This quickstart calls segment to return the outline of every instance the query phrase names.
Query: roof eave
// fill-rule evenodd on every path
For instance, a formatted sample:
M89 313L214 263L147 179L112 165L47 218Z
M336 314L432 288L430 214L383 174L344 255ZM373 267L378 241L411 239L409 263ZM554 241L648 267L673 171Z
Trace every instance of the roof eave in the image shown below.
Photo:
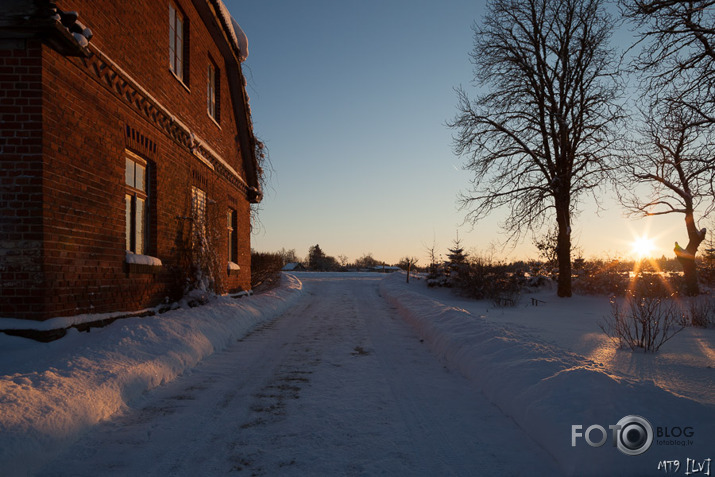
M192 0L195 6L205 24L209 26L214 22L221 27L221 41L216 41L226 60L228 84L231 95L234 114L236 121L238 135L237 140L242 156L243 167L249 187L247 198L251 203L259 203L263 195L260 178L258 159L256 152L257 141L253 133L253 127L247 93L245 89L246 82L241 69L241 53L238 47L231 39L230 31L231 25L226 24L226 20L219 12L219 0Z

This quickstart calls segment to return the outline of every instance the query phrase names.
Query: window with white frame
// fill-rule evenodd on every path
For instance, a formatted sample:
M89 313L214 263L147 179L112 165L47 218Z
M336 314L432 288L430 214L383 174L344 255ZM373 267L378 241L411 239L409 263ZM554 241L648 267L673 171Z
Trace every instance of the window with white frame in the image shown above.
M147 215L149 198L147 180L147 162L140 157L126 150L125 157L125 219L126 250L136 254L145 254L147 241Z

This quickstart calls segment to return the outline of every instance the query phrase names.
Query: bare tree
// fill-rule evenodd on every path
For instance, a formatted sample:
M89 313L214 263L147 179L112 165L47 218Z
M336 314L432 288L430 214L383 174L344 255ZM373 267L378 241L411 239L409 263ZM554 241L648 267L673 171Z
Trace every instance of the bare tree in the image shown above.
M406 256L401 259L398 264L399 267L407 272L406 283L409 283L412 266L416 265L418 259L414 257L410 256Z
M468 157L464 168L473 172L472 190L461 198L463 208L469 209L467 220L475 223L497 208L506 207L511 213L502 225L512 239L518 239L523 232L540 230L547 220L555 217L558 230L559 296L571 296L571 219L581 196L595 190L612 168L611 145L623 113L616 103L622 90L616 74L616 58L608 43L615 23L607 13L601 0L492 0L482 24L474 26L475 40L471 58L475 68L475 82L484 92L471 101L464 89L458 89L458 115L448 125L457 131L454 141L456 154Z
M343 254L339 255L338 255L337 259L341 267L344 268L347 266L349 260L347 256Z
M715 0L620 0L622 12L635 23L640 32L640 43L643 47L635 63L636 69L643 74L642 80L647 95L655 102L675 103L688 108L699 121L715 124L715 96L713 92L715 85Z
M376 267L382 263L373 257L371 252L368 252L356 260L355 264L356 268L361 269L367 269Z
M534 246L539 250L539 258L544 260L547 266L552 267L558 262L557 257L558 253L558 230L555 228L549 228L546 233L539 237L534 237L533 242Z
M282 249L278 252L284 265L291 263L296 263L300 261L297 256L295 249L286 250L285 248L280 248Z
M653 194L649 201L631 198L629 209L643 215L684 214L689 243L684 249L676 242L674 251L683 268L687 294L694 295L699 293L695 257L699 246L705 238L706 230L697 228L695 213L698 209L703 219L713 210L715 169L713 144L715 121L715 0L620 0L621 10L639 27L642 50L634 62L635 69L641 73L643 98L650 106L646 117L645 138L651 143L639 149L638 159L629 167L631 180L652 185Z
M715 209L715 140L713 127L703 123L698 112L679 103L662 102L650 109L645 115L641 144L634 146L635 154L626 156L622 167L627 171L625 187L619 187L622 202L634 215L653 216L683 213L688 239L685 249L675 242L675 253L683 268L687 295L697 295L699 291L695 260L698 248L705 239L706 229L697 227L696 210L704 219ZM652 194L645 200L635 186L647 183Z

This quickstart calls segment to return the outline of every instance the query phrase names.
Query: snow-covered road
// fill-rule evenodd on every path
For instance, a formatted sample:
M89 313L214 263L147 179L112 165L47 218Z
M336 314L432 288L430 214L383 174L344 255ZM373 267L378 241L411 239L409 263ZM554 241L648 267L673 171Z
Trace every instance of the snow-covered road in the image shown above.
M172 382L145 394L127 409L99 425L45 467L41 475L368 475L558 475L555 462L462 376L444 367L379 293L380 276L302 276L304 294L290 311L262 326Z

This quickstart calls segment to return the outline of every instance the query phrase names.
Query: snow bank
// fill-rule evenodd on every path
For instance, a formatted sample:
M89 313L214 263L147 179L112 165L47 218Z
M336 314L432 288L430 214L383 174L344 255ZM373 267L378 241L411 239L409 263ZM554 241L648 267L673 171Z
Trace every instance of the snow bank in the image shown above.
M450 367L458 370L480 388L485 395L554 457L567 475L653 475L663 471L658 469L659 461L679 459L684 470L687 458L701 461L715 457L713 442L715 434L715 408L674 395L645 380L607 373L601 364L542 341L522 330L515 332L462 309L446 304L414 291L419 284L407 285L402 274L388 277L380 285L381 295L396 307L405 320L412 324L431 349ZM656 438L650 449L640 456L628 456L613 447L609 427L627 415L641 415L651 423L654 433L682 434L687 426L694 432L688 440L683 435L676 439ZM572 425L582 425L581 433L596 423L609 432L607 444L602 447L591 447L581 438L572 447ZM600 441L601 435L596 429L591 436L592 441Z
M223 349L252 330L258 324L275 318L292 306L302 292L302 283L294 276L284 274L281 286L273 291L236 300L226 297L218 298L203 307L175 310L156 316L121 320L107 327L82 334L73 328L63 339L50 343L39 343L22 338L0 335L0 457L5 475L30 474L98 422L107 418L137 398L145 391L170 381L213 353Z

